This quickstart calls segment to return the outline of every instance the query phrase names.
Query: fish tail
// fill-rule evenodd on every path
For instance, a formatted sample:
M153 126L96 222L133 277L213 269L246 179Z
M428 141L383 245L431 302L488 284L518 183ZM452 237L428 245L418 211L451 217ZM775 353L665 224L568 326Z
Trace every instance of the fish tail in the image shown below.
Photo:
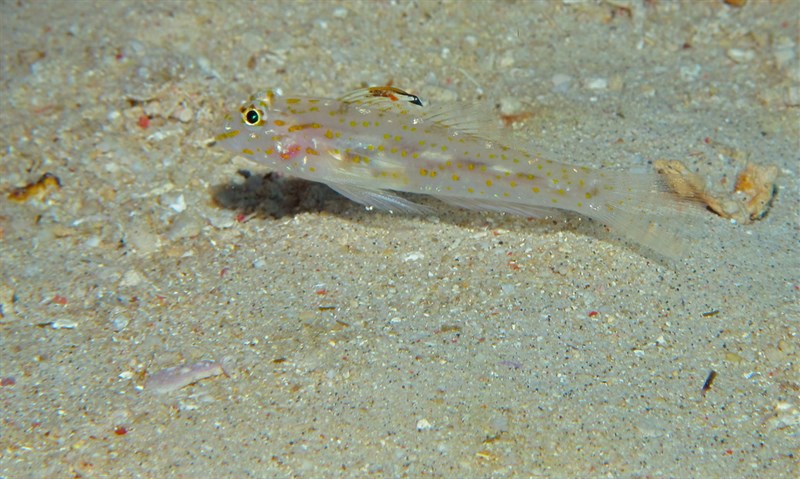
M679 197L671 192L665 180L655 173L642 173L618 172L605 186L599 200L585 214L609 226L613 232L670 259L677 259L684 256L689 248L689 238L687 234L689 221L698 212L697 201L693 198Z

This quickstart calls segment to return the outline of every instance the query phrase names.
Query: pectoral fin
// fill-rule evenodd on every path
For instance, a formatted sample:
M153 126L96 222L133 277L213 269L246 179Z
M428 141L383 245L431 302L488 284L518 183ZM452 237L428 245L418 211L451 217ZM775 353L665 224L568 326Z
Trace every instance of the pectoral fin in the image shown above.
M428 214L432 212L431 208L405 199L386 190L365 188L351 185L335 184L328 183L328 186L351 200L364 205L370 208L374 208L392 213L421 214Z

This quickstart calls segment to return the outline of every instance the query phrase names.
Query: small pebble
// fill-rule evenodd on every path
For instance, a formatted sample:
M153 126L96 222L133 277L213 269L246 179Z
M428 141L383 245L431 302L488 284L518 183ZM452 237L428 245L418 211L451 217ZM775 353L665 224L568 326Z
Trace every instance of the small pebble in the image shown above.
M172 113L171 117L176 119L183 123L188 123L194 118L194 114L191 108L184 106L180 106Z
M423 253L419 251L415 251L407 254L403 257L403 261L406 262L417 261L425 257Z
M603 90L607 89L608 85L608 80L605 78L595 78L589 79L585 82L585 87L590 90Z
M120 286L126 287L131 286L136 286L140 284L144 281L144 277L136 270L128 270L123 276L120 282Z
M418 421L416 425L417 430L420 431L427 430L431 430L433 426L431 424L428 420L423 418Z
M505 97L500 100L500 113L504 115L513 115L519 113L523 108L522 102L516 97Z
M262 269L266 268L267 264L266 260L262 259L263 258L259 258L255 260L254 260L252 264L255 269Z
M56 319L51 324L52 329L75 329L77 326L77 322L72 320L66 319Z
M737 63L744 63L753 60L755 56L755 52L751 50L747 50L735 48L730 48L726 53L729 59Z
M167 237L170 241L174 241L186 238L190 238L199 235L204 225L201 218L196 213L188 211L186 211L177 215L171 225L167 233Z

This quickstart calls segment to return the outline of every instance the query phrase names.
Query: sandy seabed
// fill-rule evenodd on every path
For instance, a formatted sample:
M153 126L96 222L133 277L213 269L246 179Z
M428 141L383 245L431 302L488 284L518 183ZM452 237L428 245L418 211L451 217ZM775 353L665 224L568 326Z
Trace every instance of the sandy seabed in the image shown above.
M387 478L796 478L800 451L800 258L799 250L800 69L797 1L750 1L738 8L722 1L372 2L265 2L261 3L61 1L0 3L0 395L0 478L126 477ZM713 190L729 191L746 163L778 166L777 192L765 217L745 225L702 211L685 224L690 251L670 263L608 236L602 226L577 218L534 220L437 206L436 215L414 217L368 211L320 185L272 176L210 144L228 111L265 86L325 98L388 81L434 102L481 102L538 155L589 167L649 168L658 159L681 160Z

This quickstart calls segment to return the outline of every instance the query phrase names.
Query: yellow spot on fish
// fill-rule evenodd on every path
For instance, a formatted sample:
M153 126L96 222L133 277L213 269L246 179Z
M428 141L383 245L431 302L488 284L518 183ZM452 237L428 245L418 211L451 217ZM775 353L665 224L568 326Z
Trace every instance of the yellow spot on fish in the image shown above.
M317 151L310 147L306 148L306 153L310 155L319 155L319 153Z
M370 123L369 121L363 121L362 124L362 126L366 128L367 127L369 127Z
M333 132L329 129L328 129L325 134L325 137L329 139L333 139L334 137Z
M514 188L517 186L517 183L513 181L511 181L510 184L511 187Z
M318 123L307 123L305 124L293 125L289 127L288 131L291 132L299 131L301 131L299 130L320 128L322 126Z
M253 150L249 149L244 149L243 148L242 153L248 155L252 155L254 154Z
M277 126L284 126L285 124L285 122L283 120L277 119L274 122L274 124Z
M300 99L296 98L288 98L284 101L289 104L296 104L300 102Z
M453 181L459 181L459 176L454 174L455 175L451 175L453 176L451 177Z
M420 175L423 176L427 176L428 174L428 170L424 168L421 168L419 171Z
M430 172L430 177L436 177L437 173L435 170Z
M533 193L539 193L540 191L541 190L537 187L533 187L532 190Z
M216 136L215 139L217 141L222 141L233 138L239 135L240 131L241 130L231 130L233 131L226 132Z
M492 181L490 180L486 180L486 185L487 187L491 187L492 185Z

